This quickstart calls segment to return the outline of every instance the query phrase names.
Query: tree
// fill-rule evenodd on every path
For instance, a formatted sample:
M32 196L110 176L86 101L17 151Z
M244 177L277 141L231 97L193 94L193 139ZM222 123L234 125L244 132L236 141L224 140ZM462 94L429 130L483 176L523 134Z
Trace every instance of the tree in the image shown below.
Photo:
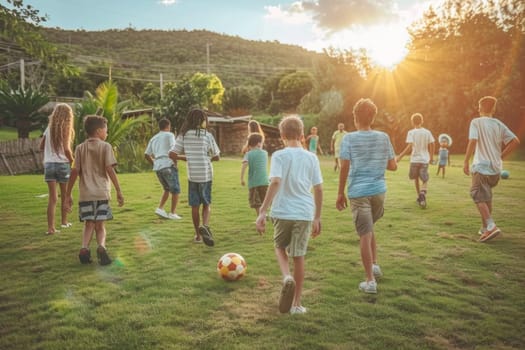
M46 122L45 116L38 112L40 108L44 106L49 101L48 96L36 90L28 89L24 90L20 89L15 90L3 89L0 92L0 109L10 122L14 122L16 128L18 133L18 138L29 138L29 134L31 131L36 129Z
M222 106L222 102L223 96L225 90L220 79L214 74L206 74L197 72L190 78L190 82L193 88L199 96L200 104L204 107L211 110L211 109L220 110Z
M313 78L309 72L295 72L285 76L279 81L278 90L278 94L281 101L281 106L283 110L291 110L295 111L302 98L312 90L313 86Z
M240 116L249 114L251 110L255 107L257 99L257 93L260 92L252 87L243 86L238 87L234 87L226 90L223 98L223 110L228 114L232 116Z

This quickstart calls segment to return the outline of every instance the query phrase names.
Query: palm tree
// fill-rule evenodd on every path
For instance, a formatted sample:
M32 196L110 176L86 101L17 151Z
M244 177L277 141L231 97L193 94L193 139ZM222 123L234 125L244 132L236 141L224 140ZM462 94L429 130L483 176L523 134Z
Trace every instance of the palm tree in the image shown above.
M6 117L10 120L15 122L15 126L18 132L18 138L29 138L29 133L39 127L45 122L45 116L38 112L40 108L44 106L50 99L44 94L36 90L30 89L22 90L21 88L17 90L0 89L0 110L4 117Z

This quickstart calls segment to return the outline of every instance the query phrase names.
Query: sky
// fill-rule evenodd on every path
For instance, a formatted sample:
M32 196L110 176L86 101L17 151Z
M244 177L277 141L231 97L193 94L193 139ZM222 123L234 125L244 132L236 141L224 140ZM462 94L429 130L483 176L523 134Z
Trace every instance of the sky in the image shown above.
M301 46L309 50L320 51L324 48L330 47L345 49L365 48L377 63L387 66L401 60L406 51L404 47L409 38L406 28L413 20L417 19L430 4L438 4L441 0L276 0L74 0L25 0L24 3L32 5L48 18L44 26L72 30L81 29L90 31L97 30L132 28L136 29L185 30L202 29L252 40L273 41Z

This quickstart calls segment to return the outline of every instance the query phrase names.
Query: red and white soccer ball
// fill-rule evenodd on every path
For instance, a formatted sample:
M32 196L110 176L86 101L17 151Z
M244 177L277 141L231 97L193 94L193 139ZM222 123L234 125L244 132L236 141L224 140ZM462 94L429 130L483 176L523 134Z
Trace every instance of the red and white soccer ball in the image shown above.
M227 253L222 256L219 260L217 266L217 270L220 276L225 280L229 281L233 281L241 279L245 274L247 267L247 265L244 259L240 254L234 253Z

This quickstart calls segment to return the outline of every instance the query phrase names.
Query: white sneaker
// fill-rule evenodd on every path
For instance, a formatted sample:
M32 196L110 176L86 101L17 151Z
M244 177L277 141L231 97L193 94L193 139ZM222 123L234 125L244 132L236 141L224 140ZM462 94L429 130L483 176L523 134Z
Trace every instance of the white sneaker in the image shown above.
M165 210L161 209L162 208L158 208L155 210L155 214L156 214L161 217L164 218L168 218L168 215Z
M359 284L359 290L365 292L365 293L376 294L377 292L377 285L376 281L364 281Z
M375 264L373 264L372 268L374 277L380 277L382 276L382 272L380 266Z
M293 303L295 288L295 281L292 276L288 275L284 278L279 301L279 311L282 313L286 313L290 311Z
M305 307L301 306L292 306L290 310L290 314L303 314L307 312L307 309Z
M175 213L176 214L170 213L168 214L168 218L174 220L178 220L182 219L182 217Z

